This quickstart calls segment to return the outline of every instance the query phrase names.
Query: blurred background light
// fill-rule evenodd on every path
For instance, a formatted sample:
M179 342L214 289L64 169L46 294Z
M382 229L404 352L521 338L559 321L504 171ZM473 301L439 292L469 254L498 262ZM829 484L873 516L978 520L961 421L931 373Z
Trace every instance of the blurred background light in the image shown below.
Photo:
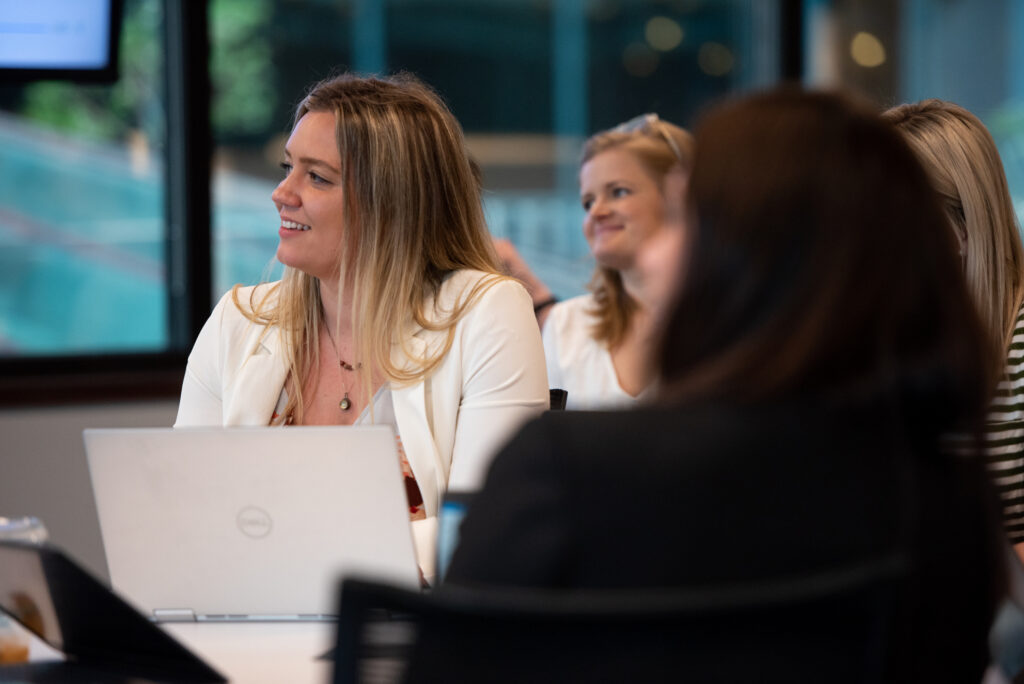
M653 49L664 52L672 51L682 43L685 34L679 23L669 17L655 16L648 20L645 27L645 37L647 42Z
M885 63L886 59L886 52L884 47L880 40L874 35L868 32L862 32L857 33L852 39L850 47L850 52L854 62L861 66L869 68L877 67Z
M698 64L702 72L711 76L724 76L731 72L735 65L735 58L731 50L723 44L713 41L709 41L702 44L698 51Z

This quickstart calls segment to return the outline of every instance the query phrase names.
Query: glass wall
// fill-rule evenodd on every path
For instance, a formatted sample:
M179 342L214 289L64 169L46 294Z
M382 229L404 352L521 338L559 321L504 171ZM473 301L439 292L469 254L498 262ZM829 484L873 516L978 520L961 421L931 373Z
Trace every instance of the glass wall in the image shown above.
M484 172L486 214L493 234L511 238L534 268L562 298L582 291L593 267L581 234L576 182L578 152L584 137L648 110L688 127L704 106L723 95L776 83L782 46L784 0L206 0L210 45L212 160L212 299L237 282L250 283L276 276L277 217L270 198L294 107L311 82L345 69L366 73L414 72L439 90L464 126L469 146ZM119 81L105 86L62 82L0 83L0 356L9 358L168 350L168 266L164 4L192 0L125 0ZM802 0L804 76L808 85L841 85L862 91L882 106L929 97L952 99L982 116L998 142L1018 209L1024 209L1024 2L1008 0Z
M88 85L51 81L17 85L0 83L0 356L20 356L161 351L167 343L167 292L165 275L164 110L162 6L153 0L125 0L119 80L111 85Z
M312 82L345 69L365 73L413 72L439 90L463 125L471 152L484 169L485 209L493 234L510 238L542 278L562 297L582 292L593 267L581 231L582 211L577 200L576 159L585 136L649 110L685 126L707 102L734 90L773 83L778 77L778 8L774 0L547 0L211 0L209 6L213 100L212 123L216 146L214 170L214 289L218 295L236 282L251 283L276 275L277 214L270 200L294 106Z
M312 82L343 69L375 74L411 70L438 89L465 127L469 146L484 170L486 213L494 235L509 237L561 297L582 291L592 266L580 229L582 214L576 198L576 160L581 142L588 134L649 110L686 126L708 100L741 88L772 83L777 77L778 7L773 0L208 0L211 93L209 122L213 136L213 298L237 282L250 283L274 277L277 217L269 196L280 175L278 165L294 106ZM164 0L125 0L118 82L104 86L46 80L22 85L0 82L0 357L16 358L162 352L169 349L168 218Z
M824 86L841 85L858 89L883 107L930 98L948 99L972 111L987 124L999 148L1019 217L1024 217L1024 3L1014 0L805 0L806 79L809 84Z

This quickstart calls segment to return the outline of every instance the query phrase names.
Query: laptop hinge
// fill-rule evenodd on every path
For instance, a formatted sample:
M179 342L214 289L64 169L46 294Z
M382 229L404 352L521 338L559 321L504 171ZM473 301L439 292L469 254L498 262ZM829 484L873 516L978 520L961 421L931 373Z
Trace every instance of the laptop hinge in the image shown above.
M154 609L153 614L153 620L156 622L196 622L196 617L192 609Z

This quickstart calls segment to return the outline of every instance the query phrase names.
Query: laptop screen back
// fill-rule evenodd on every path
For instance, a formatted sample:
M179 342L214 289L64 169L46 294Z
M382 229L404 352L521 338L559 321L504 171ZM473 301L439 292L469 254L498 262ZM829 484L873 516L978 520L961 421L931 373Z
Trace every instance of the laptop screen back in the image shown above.
M160 619L318 619L333 612L338 577L355 574L417 587L419 580L396 442L389 426L358 427L221 428L88 430L83 434L112 585L144 611Z

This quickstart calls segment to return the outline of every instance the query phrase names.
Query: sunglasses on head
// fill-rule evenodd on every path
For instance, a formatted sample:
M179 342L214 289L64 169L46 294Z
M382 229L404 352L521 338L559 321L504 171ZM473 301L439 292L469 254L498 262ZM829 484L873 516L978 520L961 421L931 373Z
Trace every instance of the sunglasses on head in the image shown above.
M650 134L662 137L678 161L682 164L683 158L677 143L666 129L656 113L644 113L614 127L611 131L619 133L632 133L637 132Z

